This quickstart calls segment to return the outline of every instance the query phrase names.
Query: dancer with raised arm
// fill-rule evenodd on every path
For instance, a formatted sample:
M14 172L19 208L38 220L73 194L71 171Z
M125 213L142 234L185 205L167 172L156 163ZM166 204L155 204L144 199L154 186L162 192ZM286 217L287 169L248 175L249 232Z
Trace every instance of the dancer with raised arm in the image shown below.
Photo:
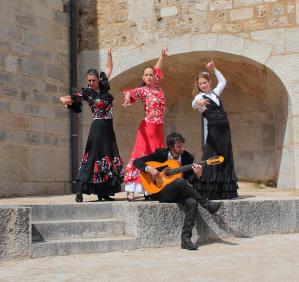
M83 193L90 194L97 194L99 202L102 200L111 201L115 199L110 197L120 190L120 186L123 180L124 174L123 163L119 153L114 131L113 127L112 112L112 105L113 97L109 92L110 88L109 81L113 66L111 49L109 49L107 55L106 72L99 72L95 69L88 69L86 77L89 88L83 88L80 92L70 96L64 96L60 98L60 101L71 110L77 113L82 112L82 101L86 101L92 112L94 117L90 129L84 154L81 160L78 172L76 179L77 183L76 202L83 202Z
M217 166L208 166L203 169L202 176L199 183L196 187L203 197L207 197L210 199L230 199L238 197L237 188L238 190L237 178L234 167L233 153L232 148L230 127L226 112L224 110L223 105L219 97L226 85L226 81L223 75L216 67L214 61L212 61L207 64L207 69L214 72L218 82L216 88L211 89L211 83L210 74L207 72L201 72L196 79L195 86L193 92L196 96L192 102L192 107L200 112L208 121L208 132L203 154L202 159L204 160L216 155L220 155L224 156L224 163Z
M124 101L123 106L126 107L135 102L137 98L140 98L145 110L145 117L142 121L138 129L133 149L128 164L125 169L125 190L127 193L127 197L128 201L134 201L134 193L138 192L140 193L144 193L144 191L140 181L139 171L133 164L134 159L147 155L155 151L157 148L164 147L164 127L165 98L163 90L160 85L160 81L163 77L161 70L164 57L167 56L167 49L163 48L155 67L149 66L144 69L142 78L143 80L144 86L132 89L127 89L123 91L124 97Z

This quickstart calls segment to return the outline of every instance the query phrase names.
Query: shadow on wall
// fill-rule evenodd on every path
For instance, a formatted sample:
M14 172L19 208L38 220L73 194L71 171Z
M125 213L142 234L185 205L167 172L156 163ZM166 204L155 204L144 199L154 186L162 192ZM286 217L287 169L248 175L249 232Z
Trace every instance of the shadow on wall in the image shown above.
M228 83L221 97L229 117L232 133L232 138L237 175L241 180L266 182L275 186L279 177L288 112L288 94L279 78L268 68L244 57L218 52L191 52L171 56L166 59L163 69L165 76L162 85L166 95L165 133L176 131L181 132L186 138L186 148L195 155L196 160L201 157L201 127L200 114L191 108L192 90L197 72L204 70L206 63L213 57L217 66L224 75ZM156 59L136 66L111 79L112 92L116 98L114 104L114 124L120 149L126 163L132 148L137 128L143 117L143 109L140 102L127 109L121 109L121 89L139 86L144 66L153 65ZM212 75L212 84L216 86L216 79Z

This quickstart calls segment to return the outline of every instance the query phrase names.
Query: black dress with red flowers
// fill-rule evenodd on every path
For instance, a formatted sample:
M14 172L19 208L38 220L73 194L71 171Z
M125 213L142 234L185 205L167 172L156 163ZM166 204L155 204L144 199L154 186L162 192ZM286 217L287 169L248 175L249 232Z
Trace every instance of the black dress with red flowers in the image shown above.
M74 102L69 108L75 112L82 112L82 100L87 102L94 116L90 129L84 154L81 159L77 176L76 181L84 184L84 188L83 192L87 194L97 194L99 197L112 196L121 190L120 186L123 180L124 175L123 162L120 156L113 127L112 108L113 97L109 92L110 88L108 80L105 73L101 71L100 76L100 91L96 92L90 88L83 89L78 93L74 94L72 98Z

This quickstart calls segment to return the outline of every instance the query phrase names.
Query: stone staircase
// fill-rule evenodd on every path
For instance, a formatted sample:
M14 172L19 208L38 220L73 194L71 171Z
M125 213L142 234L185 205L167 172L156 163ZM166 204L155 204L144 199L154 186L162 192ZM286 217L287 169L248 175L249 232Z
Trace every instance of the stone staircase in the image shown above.
M32 205L32 235L31 258L50 256L75 254L84 253L93 253L137 249L137 241L133 238L125 235L125 222L113 218L112 203L82 203L80 204L50 205Z

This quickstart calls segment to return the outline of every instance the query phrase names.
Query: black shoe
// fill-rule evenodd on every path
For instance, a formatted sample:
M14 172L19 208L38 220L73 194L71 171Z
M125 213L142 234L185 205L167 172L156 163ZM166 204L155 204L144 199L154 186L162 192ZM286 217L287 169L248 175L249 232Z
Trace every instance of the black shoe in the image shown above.
M102 201L102 197L98 195L97 194L98 200L98 201Z
M221 202L209 202L205 208L212 214L214 214L218 211L222 204Z
M193 244L190 238L183 238L181 242L181 247L182 249L191 250L196 250L199 248L194 244Z
M75 201L78 202L83 202L83 198L82 193L77 193L76 196Z
M115 201L115 199L109 196L106 196L102 197L105 201Z

